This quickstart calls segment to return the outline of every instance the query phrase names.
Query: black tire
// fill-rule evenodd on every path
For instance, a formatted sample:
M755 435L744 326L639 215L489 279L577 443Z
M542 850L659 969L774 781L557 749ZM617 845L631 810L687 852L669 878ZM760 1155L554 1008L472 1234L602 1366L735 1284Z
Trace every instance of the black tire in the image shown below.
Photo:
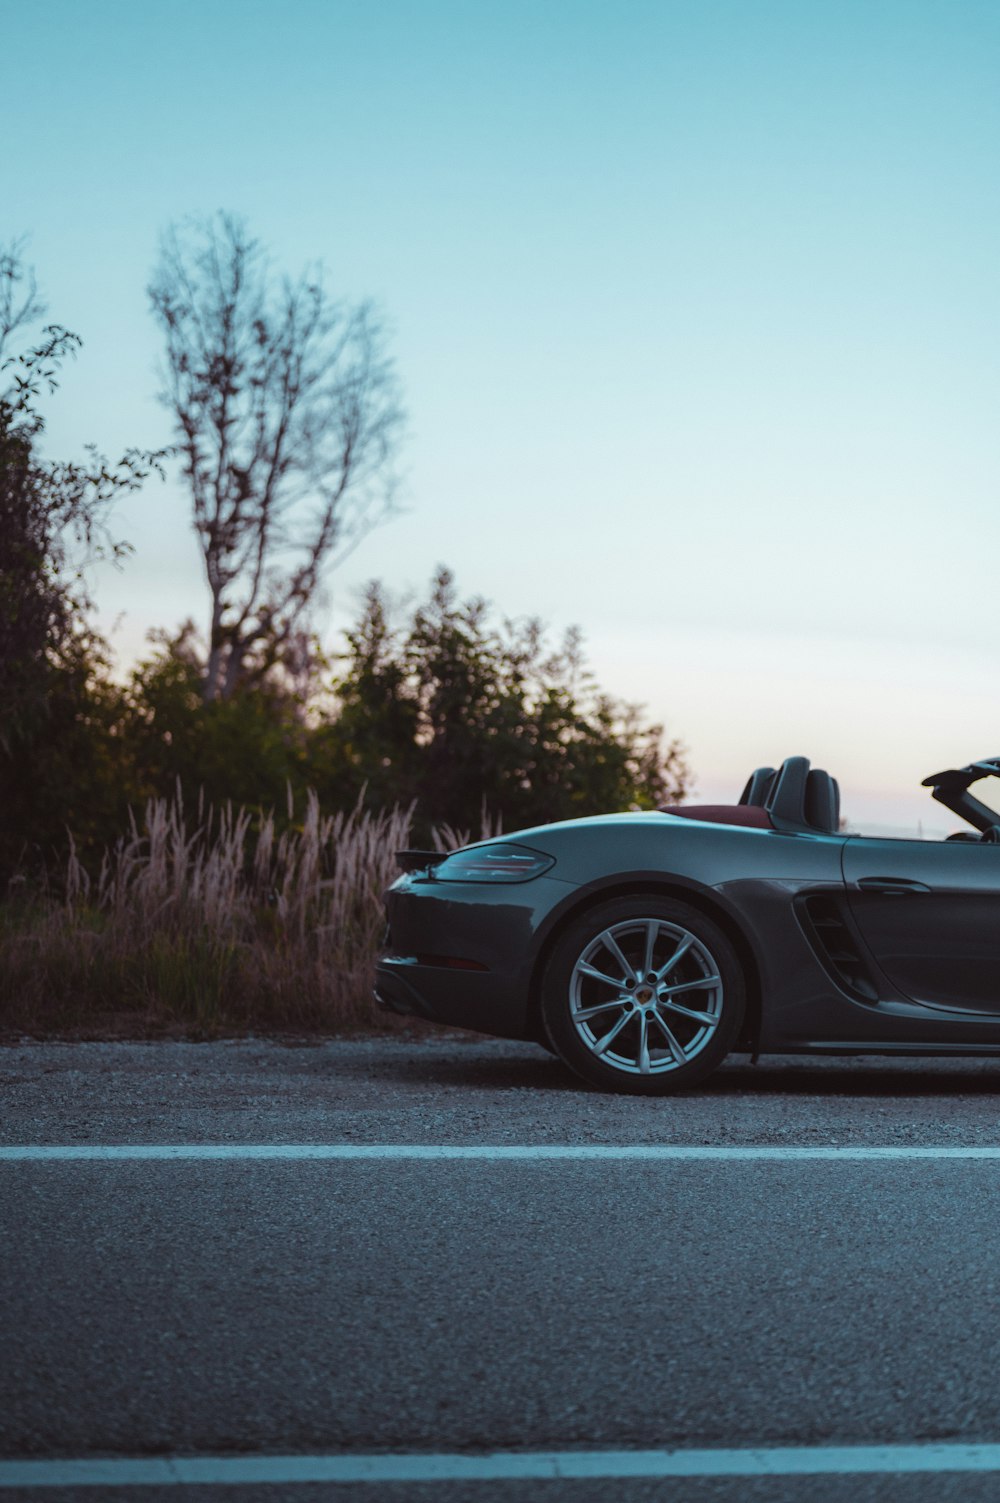
M641 1095L667 1095L693 1086L717 1067L734 1046L744 1017L746 990L742 967L732 944L718 924L691 905L663 897L638 895L613 899L589 909L570 922L555 943L542 979L541 1004L543 1024L556 1053L575 1073L599 1089Z

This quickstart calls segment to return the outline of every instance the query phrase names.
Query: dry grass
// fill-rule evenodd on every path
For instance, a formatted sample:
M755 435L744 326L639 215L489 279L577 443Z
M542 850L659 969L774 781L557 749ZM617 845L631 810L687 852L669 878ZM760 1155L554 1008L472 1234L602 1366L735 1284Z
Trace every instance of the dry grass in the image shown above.
M384 925L381 895L398 873L394 853L409 844L412 810L323 814L311 795L301 824L279 831L274 815L255 816L245 809L198 809L189 817L179 796L149 803L142 828L133 825L91 879L71 847L62 893L10 901L0 908L0 1029L9 1033L137 1034L178 1033L200 1036L239 1031L338 1032L392 1026L371 999L373 965ZM467 843L470 834L443 827L434 833L439 850ZM483 836L495 833L484 820Z

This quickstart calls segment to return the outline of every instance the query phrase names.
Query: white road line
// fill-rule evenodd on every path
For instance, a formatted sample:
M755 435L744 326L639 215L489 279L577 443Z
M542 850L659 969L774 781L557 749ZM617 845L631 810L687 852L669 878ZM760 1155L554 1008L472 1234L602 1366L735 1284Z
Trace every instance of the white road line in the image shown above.
M269 1456L173 1456L169 1457L0 1461L0 1490L17 1488L254 1485L474 1481L548 1479L795 1476L972 1472L1000 1472L1000 1445L921 1444L913 1445L626 1451L501 1452L489 1454L354 1454Z
M366 1144L242 1144L220 1143L134 1144L80 1144L62 1145L0 1145L0 1162L172 1160L317 1161L455 1160L504 1161L562 1160L587 1161L799 1161L1000 1160L1000 1145L975 1146L933 1145L688 1145L664 1144L639 1145L553 1144L512 1145Z

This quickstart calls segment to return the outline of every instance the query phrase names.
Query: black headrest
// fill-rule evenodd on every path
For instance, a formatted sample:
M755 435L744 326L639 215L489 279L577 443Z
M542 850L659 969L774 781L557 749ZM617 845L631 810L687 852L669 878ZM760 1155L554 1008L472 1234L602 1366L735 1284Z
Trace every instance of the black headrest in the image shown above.
M825 771L815 769L810 771L806 780L804 807L804 816L807 824L826 833L836 833L839 828L840 798L838 782Z
M839 827L839 789L835 780L825 771L811 768L808 758L797 756L787 758L778 770L766 796L765 807L776 827L804 831L813 830L824 833L836 833Z
M760 767L752 773L739 800L739 804L764 807L775 778L775 769L768 767Z
M839 830L840 800L838 783L826 771L811 768L808 758L796 756L785 759L780 768L760 767L753 772L741 795L740 804L761 807L766 810L776 828L789 831L835 833Z
M778 771L767 799L766 807L777 827L788 826L795 828L805 828L805 792L810 769L809 759L801 756L793 756L785 759Z

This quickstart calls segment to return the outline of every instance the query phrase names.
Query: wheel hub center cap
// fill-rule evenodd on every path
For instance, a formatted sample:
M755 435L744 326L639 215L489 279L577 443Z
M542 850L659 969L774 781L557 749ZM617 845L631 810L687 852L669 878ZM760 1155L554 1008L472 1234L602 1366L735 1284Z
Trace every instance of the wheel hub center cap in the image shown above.
M653 994L651 989L647 987L641 987L635 993L635 1000L641 1004L647 1004L652 998Z

